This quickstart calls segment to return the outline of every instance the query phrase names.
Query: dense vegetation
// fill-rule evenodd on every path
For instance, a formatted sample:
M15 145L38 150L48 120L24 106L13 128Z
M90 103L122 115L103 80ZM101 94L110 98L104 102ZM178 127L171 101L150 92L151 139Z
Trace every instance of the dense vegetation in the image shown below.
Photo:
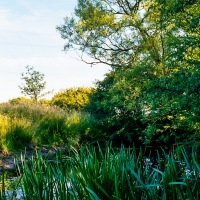
M79 87L77 88L72 88L64 90L60 92L53 96L53 97L51 101L51 105L55 105L61 108L67 109L70 110L82 110L89 102L89 96L92 92L92 90L91 88L87 88Z
M72 111L63 110L58 107L48 106L29 104L17 104L13 105L10 103L0 104L0 151L3 151L5 154L11 152L11 151L22 150L31 146L42 145L54 145L70 147L71 145L74 146L90 141L97 141L98 139L97 135L99 131L94 127L96 126L94 117L89 114L84 112Z
M3 187L0 191L0 198L5 199L9 196L14 199L17 192L21 195L21 199L29 200L48 199L76 200L89 199L94 200L107 199L116 200L124 199L139 200L137 199L159 200L170 199L174 200L178 199L183 200L187 199L194 200L199 199L200 191L199 175L200 170L200 166L198 162L198 155L199 149L195 147L186 150L191 153L189 157L184 148L176 148L170 154L163 151L158 152L157 156L154 154L154 161L149 158L151 151L147 150L137 149L133 147L127 149L123 147L117 149L110 146L105 148L96 147L81 147L78 151L74 149L67 154L58 151L56 158L44 159L39 152L36 157L27 162L23 156L21 157L22 168L18 163L19 171L19 178L10 187L5 181Z
M36 116L38 111L33 102L19 98L10 100L9 104L18 105L19 113L23 103L33 105L23 110L31 110L28 116L21 114L19 124L24 124L26 132L34 132L26 136L30 139L30 135L41 143L48 134L42 128L50 130L54 127L56 131L52 130L52 138L48 137L48 143L66 144L69 135L73 138L75 133L68 133L67 129L66 120L74 111L78 112L79 120L88 121L80 131L82 136L77 141L92 142L97 140L110 141L119 145L123 143L129 145L135 142L139 145L166 146L188 142L192 144L200 141L200 108L199 104L200 78L199 68L200 64L200 22L198 18L200 14L199 1L193 0L164 1L156 0L152 1L144 0L117 1L103 0L79 0L73 17L66 17L65 23L57 28L66 42L65 49L72 48L78 48L94 59L90 64L103 63L110 65L111 69L103 81L98 81L95 88L71 88L58 92L50 101L44 100L39 101L39 105L43 105L41 112L48 113L44 110L53 109L54 116L49 113L47 118L44 113L36 122L32 114ZM4 110L5 104L0 110L2 124L7 123L7 127L17 127L13 123L18 120L18 116L9 116ZM29 89L29 79L34 80L30 74L41 76L43 85L43 75L28 68L27 81L27 85ZM6 135L5 127L1 124L2 134ZM14 107L8 105L10 112ZM6 143L2 138L0 143ZM13 146L11 141L8 146ZM1 144L1 149L6 148ZM80 134L77 129L76 135ZM27 129L33 127L31 131ZM32 100L36 101L34 96Z
M60 32L62 37L66 41L65 49L78 49L92 58L88 61L91 65L99 63L109 64L111 67L110 73L107 74L104 80L97 83L97 89L91 100L91 105L89 110L101 124L101 130L111 139L134 142L142 144L158 145L162 144L167 145L186 141L191 142L199 141L200 137L200 110L199 103L200 81L200 74L199 70L200 64L200 2L197 0L169 0L165 1L159 0L119 0L79 0L74 15L65 19L65 23L57 28ZM81 58L85 61L85 57Z
M64 24L57 27L66 43L65 49L77 49L90 56L90 61L86 61L84 57L80 59L92 65L99 63L110 65L111 69L105 76L104 80L96 82L95 88L70 88L55 94L51 100L39 100L33 96L32 99L20 98L13 99L6 103L0 105L0 151L7 153L27 147L38 145L61 145L73 150L65 154L57 154L55 159L44 159L41 155L27 163L22 157L22 169L20 168L19 184L25 199L79 199L198 199L200 188L199 144L200 140L200 106L199 102L200 92L200 2L196 0L96 0L79 0L73 16L65 18ZM142 153L144 149L139 150L132 145L143 147L147 146L152 148L148 151L153 152L154 147L158 147L158 152L152 155ZM5 187L2 187L0 199L6 196ZM160 151L160 146L168 148L168 152ZM104 147L111 143L115 147ZM186 147L178 148L179 144ZM86 144L94 145L89 148ZM147 159L153 158L152 162Z

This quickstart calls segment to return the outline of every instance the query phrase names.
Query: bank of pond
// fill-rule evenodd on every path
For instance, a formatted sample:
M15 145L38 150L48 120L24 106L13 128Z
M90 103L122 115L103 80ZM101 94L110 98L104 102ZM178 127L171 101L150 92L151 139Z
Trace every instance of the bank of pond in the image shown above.
M119 148L115 148L110 145L105 148L98 146L85 146L65 152L59 151L54 155L46 155L45 157L39 152L29 160L25 160L25 155L22 155L21 158L16 160L16 168L15 175L12 175L12 179L8 176L8 172L1 171L0 199L8 199L43 200L65 200L69 199L82 200L110 200L119 200L150 199L154 200L161 199L186 199L195 200L199 199L200 193L200 176L199 147L176 147L168 151L161 149L138 148L132 147L126 148L122 146Z

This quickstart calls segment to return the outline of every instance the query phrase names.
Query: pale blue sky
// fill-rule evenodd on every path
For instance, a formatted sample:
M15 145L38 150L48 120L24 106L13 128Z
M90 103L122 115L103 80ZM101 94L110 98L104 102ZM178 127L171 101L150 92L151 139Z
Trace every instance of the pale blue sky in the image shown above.
M22 83L21 79L21 73L24 72L27 65L36 67L35 69L45 74L45 79L47 82L47 90L54 90L55 93L63 89L71 87L83 86L87 87L92 86L95 80L102 80L104 74L109 71L107 66L99 65L91 67L78 60L77 55L73 52L66 53L62 51L65 41L60 36L59 32L56 31L56 26L62 24L64 17L72 14L77 0L0 0L0 102L4 102L16 97L21 96L20 90L18 86Z

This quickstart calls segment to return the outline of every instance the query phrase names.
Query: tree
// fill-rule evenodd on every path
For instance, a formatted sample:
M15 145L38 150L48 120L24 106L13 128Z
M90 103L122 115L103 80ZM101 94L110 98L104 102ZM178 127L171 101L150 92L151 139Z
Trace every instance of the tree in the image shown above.
M179 0L175 1L171 0L101 0L79 0L74 17L67 17L64 24L58 27L62 37L66 41L65 50L72 48L80 50L83 54L89 55L93 60L89 62L85 60L81 53L81 59L90 64L104 63L111 66L111 72L107 74L105 80L97 84L97 88L91 102L91 112L104 124L105 130L112 137L112 130L115 135L119 135L137 141L139 138L143 143L152 144L163 142L168 143L178 142L190 136L200 132L199 116L200 116L198 103L199 93L199 82L200 76L199 72L200 60L200 31L199 27L200 4L198 0ZM181 131L185 133L180 136ZM190 123L185 123L188 119ZM184 115L185 122L182 120Z
M79 0L78 5L75 11L75 17L67 17L64 24L56 28L60 31L62 37L66 40L65 50L70 49L68 48L78 49L84 53L88 54L94 60L88 63L92 64L103 63L107 64L113 67L118 67L129 68L133 62L137 61L139 62L144 57L151 56L154 62L159 63L162 55L161 42L159 35L158 27L154 20L157 15L159 8L151 9L157 3L155 2L140 0L102 0ZM83 56L80 57L84 60Z
M143 119L148 125L144 132L144 136L147 142L153 141L158 142L167 142L174 143L182 141L198 141L200 138L200 111L199 103L200 89L200 75L199 71L200 61L200 26L199 22L200 8L200 2L195 0L192 1L182 0L176 1L157 1L161 4L160 21L165 37L165 41L163 45L165 54L165 58L162 63L168 73L154 79L146 85L146 91L147 95L144 96L143 100L148 108L148 115L144 115Z
M18 87L21 89L21 93L27 96L30 96L36 104L38 101L38 99L46 95L48 93L43 93L42 95L42 91L45 89L46 85L46 81L44 81L44 74L40 73L39 71L35 71L34 68L35 67L31 67L27 66L26 69L28 70L24 73L22 73L22 77L21 79L25 81L25 84Z
M66 40L65 49L71 48L78 49L89 56L94 59L90 64L103 63L110 65L112 69L111 73L107 74L106 79L101 83L97 84L97 89L93 96L90 104L92 113L101 121L106 132L112 138L115 136L130 140L138 140L142 128L144 128L141 119L142 105L139 101L141 95L142 97L143 84L154 77L164 73L161 63L163 58L162 41L160 37L160 28L156 22L159 11L159 7L156 2L140 0L124 0L120 1L116 0L91 0L79 0L78 5L75 11L75 17L67 18L64 25L58 27L62 37ZM80 57L84 60L84 57Z

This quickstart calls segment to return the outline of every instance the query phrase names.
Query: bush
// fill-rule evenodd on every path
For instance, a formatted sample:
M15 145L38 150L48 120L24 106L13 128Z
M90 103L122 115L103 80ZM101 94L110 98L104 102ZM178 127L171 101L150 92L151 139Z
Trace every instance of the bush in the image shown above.
M51 100L43 99L41 99L41 101L40 99L38 103L43 106L51 106Z
M60 115L56 113L57 114L52 115L48 115L42 118L39 125L37 132L37 136L40 144L59 144L61 145L67 142L66 122L66 118L65 115Z
M6 116L0 115L0 151L4 151L7 152L8 150L6 147L6 137L8 126L8 117Z
M73 88L67 89L56 94L52 99L52 105L59 106L57 107L63 108L69 110L74 110L78 111L80 110L89 103L89 96L92 92L92 89L90 88L83 88L79 87L77 88Z
M14 98L8 101L9 103L13 105L24 104L30 104L28 105L33 104L34 104L33 100L23 97L17 97L19 98Z
M15 150L22 149L31 144L33 137L33 130L30 122L25 119L14 118L10 118L6 116L0 115L0 151L2 151L5 153L9 153L9 151Z
M85 143L91 143L103 140L105 136L101 134L101 133L98 128L98 124L95 118L91 115L87 113L72 111L74 112L64 113L57 113L53 115L47 115L40 121L37 133L38 142L41 144L65 145L70 146L74 146Z
M28 146L32 143L32 141L34 134L31 124L31 122L26 120L27 119L20 119L14 118L16 119L12 119L10 122L9 128L6 136L7 140L8 142L9 140L8 149L14 149L16 150L23 149Z

